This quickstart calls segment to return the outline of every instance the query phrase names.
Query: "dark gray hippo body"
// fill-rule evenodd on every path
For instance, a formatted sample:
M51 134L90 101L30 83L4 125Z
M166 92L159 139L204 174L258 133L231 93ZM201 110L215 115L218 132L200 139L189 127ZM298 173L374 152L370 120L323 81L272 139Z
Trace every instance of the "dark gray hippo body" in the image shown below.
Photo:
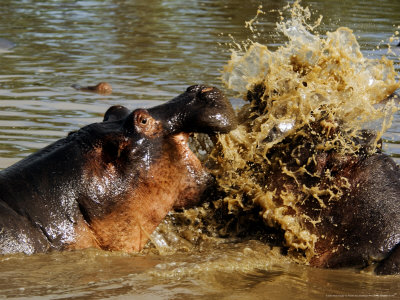
M279 191L290 190L302 196L303 201L297 204L299 211L296 213L300 216L306 215L309 219L303 220L305 227L318 237L315 246L315 253L310 262L312 266L329 268L352 267L364 268L373 265L377 274L396 274L400 272L400 169L393 159L380 151L379 146L376 152L371 152L372 147L377 146L370 142L375 140L375 134L370 131L362 131L362 138L353 141L360 146L358 153L348 154L339 153L334 150L326 151L318 150L314 139L301 136L283 141L284 147L280 148L282 152L273 153L269 159L273 161L276 157L287 163L287 170L298 170L298 166L305 166L306 172L299 173L295 180L283 172L279 166L274 170L268 184ZM315 188L328 191L315 196L311 193L305 194L305 190ZM310 126L316 133L321 130ZM295 153L292 149L303 149Z
M29 254L51 250L78 249L93 247L109 250L140 251L157 225L173 207L185 207L197 203L210 178L200 162L187 146L188 135L192 132L202 132L206 133L227 132L236 126L235 114L229 102L217 89L204 86L192 86L183 94L164 104L146 110L138 109L132 112L121 106L112 107L106 113L103 122L88 125L0 172L0 254L22 252Z
M262 166L263 173L263 185L270 191L274 191L274 202L278 205L286 206L280 197L290 193L294 197L285 208L287 214L293 216L301 229L305 228L317 237L313 253L309 253L310 265L318 267L335 268L346 267L373 268L377 274L400 274L400 168L391 157L381 152L382 141L377 139L377 133L372 130L361 129L357 131L346 129L336 117L335 113L322 109L323 113L291 134L280 142L266 154L267 169ZM265 89L262 85L256 85L247 95L252 110L259 115L265 114L267 100L263 97ZM398 93L393 93L385 101L398 100Z
M400 170L398 165L387 155L380 153L344 162L340 158L328 159L326 163L337 164L336 179L344 178L348 179L350 186L341 201L328 203L326 207L321 210L321 222L317 224L314 230L318 234L319 239L316 245L317 254L312 261L312 265L327 267L365 267L374 263L378 265L375 271L379 274L393 274L400 273Z

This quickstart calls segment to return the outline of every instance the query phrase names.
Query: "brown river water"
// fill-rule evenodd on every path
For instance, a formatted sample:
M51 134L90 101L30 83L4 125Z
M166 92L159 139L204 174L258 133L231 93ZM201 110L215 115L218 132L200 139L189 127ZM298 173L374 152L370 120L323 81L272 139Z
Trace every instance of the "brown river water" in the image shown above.
M16 1L2 0L1 6L0 30L0 170L46 145L87 124L101 120L102 115L109 106L119 104L132 108L148 107L170 99L185 90L187 86L198 83L214 85L224 90L237 107L242 103L237 93L223 84L221 74L231 55L230 48L249 39L267 46L272 52L287 41L277 33L276 23L282 20L280 12L288 1L206 1L107 0L79 1ZM351 269L331 270L312 268L292 261L277 248L273 248L260 241L213 238L206 238L195 245L167 230L172 225L165 223L153 237L154 245L139 254L111 253L92 249L81 251L31 255L12 255L0 257L0 298L37 299L101 299L105 298L126 299L341 299L400 298L400 276L375 276L368 271ZM365 58L376 59L385 55L394 62L394 68L398 73L400 49L395 47L398 43L400 2L391 0L371 1L354 0L332 1L302 1L302 7L310 6L312 12L311 23L323 15L319 31L323 35L340 27L351 28ZM391 127L383 134L384 143L383 150L400 163L400 114L396 112ZM71 84L92 85L105 80L113 86L113 93L109 95L94 94L73 90ZM255 32L245 27L245 22L254 18L261 3L265 14L259 16ZM388 44L393 52L388 54ZM282 15L287 18L288 10Z

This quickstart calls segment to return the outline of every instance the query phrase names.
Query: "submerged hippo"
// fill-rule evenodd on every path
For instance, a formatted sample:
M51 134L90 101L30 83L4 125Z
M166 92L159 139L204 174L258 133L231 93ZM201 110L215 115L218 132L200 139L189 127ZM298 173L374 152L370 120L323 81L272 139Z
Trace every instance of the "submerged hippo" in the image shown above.
M101 82L94 86L81 86L77 84L74 84L70 86L76 90L88 92L93 92L101 94L111 94L112 92L112 87L109 83L105 82Z
M211 178L187 145L189 134L193 132L213 133L217 132L226 133L236 126L235 114L228 100L215 88L198 85L189 87L186 92L166 103L149 109L138 109L131 111L121 106L114 106L107 111L102 122L88 125L0 172L0 254L22 252L29 254L51 250L78 249L93 247L109 250L140 251L152 232L169 211L175 207L186 207L196 203Z

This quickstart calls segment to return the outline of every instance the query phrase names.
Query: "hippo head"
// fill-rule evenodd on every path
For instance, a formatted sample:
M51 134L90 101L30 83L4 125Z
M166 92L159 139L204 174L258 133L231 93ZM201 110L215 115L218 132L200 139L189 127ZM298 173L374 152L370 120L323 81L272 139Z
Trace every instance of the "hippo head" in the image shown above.
M192 206L198 202L202 193L210 181L210 176L202 166L200 162L188 146L189 135L194 132L209 133L227 133L236 126L235 114L229 102L217 88L197 85L188 88L186 92L166 103L149 109L138 109L131 111L122 106L113 106L106 112L103 122L83 127L78 133L84 130L92 140L83 159L82 178L83 187L77 200L86 225L82 232L91 232L95 241L100 248L105 249L129 251L138 251L143 247L153 230L172 208ZM77 240L74 248L82 248L81 242ZM77 237L86 235L81 233Z

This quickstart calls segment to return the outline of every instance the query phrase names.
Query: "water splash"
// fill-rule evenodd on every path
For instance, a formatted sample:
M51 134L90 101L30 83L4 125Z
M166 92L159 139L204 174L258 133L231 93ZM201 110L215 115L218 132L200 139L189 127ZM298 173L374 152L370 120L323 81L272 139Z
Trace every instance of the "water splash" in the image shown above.
M316 31L323 17L309 25L311 11L296 2L284 9L290 13L290 17L277 23L277 31L288 39L286 44L273 51L260 43L254 43L244 51L232 50L232 56L224 70L222 79L227 88L236 92L249 102L238 112L241 125L228 135L221 135L211 158L218 184L226 195L224 200L232 213L258 207L266 225L284 230L285 244L295 253L301 252L307 260L312 257L317 237L310 228L319 222L319 216L308 214L301 208L311 204L323 209L330 201L340 201L350 186L346 178L336 179L331 168L318 168L327 153L334 153L343 160L359 155L362 151L369 155L377 151L382 134L390 127L393 114L396 110L393 101L384 101L399 88L398 76L391 61L384 57L380 59L370 59L363 56L356 38L350 29L341 27L334 31L321 35ZM366 127L374 131L365 131Z
M385 58L371 59L364 57L351 30L342 27L322 35L317 32L322 16L308 24L312 18L310 10L296 3L283 9L290 14L287 19L283 18L277 24L277 32L287 38L286 44L273 51L261 43L247 40L242 43L234 41L231 59L224 68L222 79L227 88L239 94L247 103L238 112L240 126L228 135L220 135L217 140L197 135L193 140L193 146L216 178L219 189L207 197L209 201L202 206L180 212L171 213L152 235L152 243L160 253L186 252L228 242L239 242L245 239L256 239L274 245L285 245L293 259L307 263L314 254L314 247L318 239L311 228L320 222L319 216L302 209L310 203L317 208L324 208L330 201L339 201L350 186L347 178L335 178L333 169L318 167L328 152L338 156L338 161L362 153L368 155L377 151L381 135L390 127L392 116L396 109L393 102L384 100L400 86L392 61ZM256 17L248 22L247 26L259 41L257 18L263 15L260 7ZM149 245L149 251L155 250Z

